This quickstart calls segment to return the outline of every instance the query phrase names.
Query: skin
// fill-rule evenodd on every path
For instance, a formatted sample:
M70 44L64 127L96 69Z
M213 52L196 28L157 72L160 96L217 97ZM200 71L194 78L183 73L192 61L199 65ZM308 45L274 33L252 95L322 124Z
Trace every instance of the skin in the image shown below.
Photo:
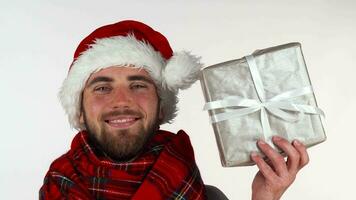
M114 66L99 71L91 75L87 82L83 92L82 105L82 111L80 117L80 122L85 124L91 138L110 158L120 162L124 162L134 158L139 154L141 149L153 134L159 127L159 122L163 117L163 113L160 109L159 104L159 99L156 87L146 70L129 67L122 67ZM269 161L268 163L261 157L253 152L250 157L257 165L259 170L254 179L252 185L252 200L278 200L287 189L294 181L299 170L307 164L309 160L305 146L299 142L294 140L292 144L285 139L278 137L273 137L273 142L282 150L287 154L287 161L285 161L283 156L267 144L260 140L257 144L261 151L265 154Z
M97 147L107 154L111 158L119 162L128 161L138 155L145 144L159 127L159 122L162 118L162 114L159 110L159 99L155 85L153 81L145 70L132 67L123 67L113 66L99 71L91 75L88 80L83 91L82 106L82 111L80 117L80 123L84 123L91 139Z
M291 143L284 139L275 135L272 140L280 149L286 153L287 157L287 161L285 161L283 156L275 150L272 147L261 140L257 142L257 144L261 151L265 154L269 161L267 162L255 153L251 153L251 159L258 165L259 171L256 175L253 181L252 186L252 200L276 200L280 199L282 195L287 189L294 181L299 170L305 166L309 162L309 158L307 153L306 148L303 144L296 140Z

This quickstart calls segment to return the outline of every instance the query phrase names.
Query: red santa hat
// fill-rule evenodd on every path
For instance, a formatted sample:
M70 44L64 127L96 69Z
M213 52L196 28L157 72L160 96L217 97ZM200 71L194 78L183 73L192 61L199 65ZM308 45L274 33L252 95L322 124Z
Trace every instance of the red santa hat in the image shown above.
M190 87L198 78L198 74L202 65L199 58L185 51L179 52L173 52L167 39L160 33L143 23L131 20L127 20L101 27L97 29L81 41L75 52L73 61L67 76L63 83L59 93L59 97L62 105L68 117L71 126L79 130L86 128L79 121L81 109L81 96L86 83L91 74L105 68L113 66L122 66L143 68L148 72L155 82L158 89L158 94L160 98L160 105L164 115L161 125L171 121L176 117L178 99L177 98L178 90Z

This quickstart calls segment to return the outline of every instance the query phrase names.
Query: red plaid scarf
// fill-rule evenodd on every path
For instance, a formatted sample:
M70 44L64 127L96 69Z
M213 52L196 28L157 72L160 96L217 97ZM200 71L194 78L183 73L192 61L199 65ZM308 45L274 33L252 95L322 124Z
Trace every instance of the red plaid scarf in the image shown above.
M46 175L43 185L40 190L40 199L81 199L85 200L90 199L153 199L206 199L204 185L195 162L193 150L188 135L182 131L175 134L160 130L155 135L145 147L143 153L133 161L122 163L115 163L95 150L89 143L87 132L79 132L73 140L70 151L63 155L52 163L49 170Z

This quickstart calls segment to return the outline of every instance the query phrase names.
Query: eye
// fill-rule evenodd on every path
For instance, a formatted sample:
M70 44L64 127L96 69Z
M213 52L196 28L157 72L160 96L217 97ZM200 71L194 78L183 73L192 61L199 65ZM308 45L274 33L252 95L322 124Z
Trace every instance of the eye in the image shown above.
M130 85L130 88L133 89L142 89L147 88L147 85L142 83L134 83Z
M111 91L111 87L105 86L98 86L94 88L94 92L101 93L106 93Z

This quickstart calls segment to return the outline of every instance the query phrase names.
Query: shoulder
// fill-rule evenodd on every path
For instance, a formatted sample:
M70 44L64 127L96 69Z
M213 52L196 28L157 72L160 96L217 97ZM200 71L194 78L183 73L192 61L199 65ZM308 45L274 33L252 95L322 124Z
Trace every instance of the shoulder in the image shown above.
M46 178L50 178L67 180L68 179L69 181L69 178L64 178L66 177L74 172L74 167L73 169L72 163L68 157L69 155L69 151L53 161L50 166L47 173L46 174Z

